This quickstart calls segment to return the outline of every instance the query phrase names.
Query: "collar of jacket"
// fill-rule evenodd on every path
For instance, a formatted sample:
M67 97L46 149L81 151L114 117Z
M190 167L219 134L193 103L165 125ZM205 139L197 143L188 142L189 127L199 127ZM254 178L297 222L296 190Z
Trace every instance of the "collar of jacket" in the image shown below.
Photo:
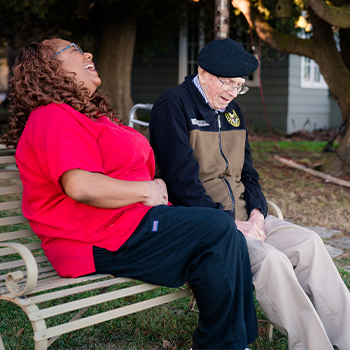
M216 117L216 111L214 110L206 103L204 98L198 89L194 84L192 80L197 75L193 74L185 77L185 80L182 85L189 91L192 97L193 101L194 101L199 112L206 121L206 122L210 124ZM220 112L220 114L229 111L232 113L232 109L229 104L224 112Z

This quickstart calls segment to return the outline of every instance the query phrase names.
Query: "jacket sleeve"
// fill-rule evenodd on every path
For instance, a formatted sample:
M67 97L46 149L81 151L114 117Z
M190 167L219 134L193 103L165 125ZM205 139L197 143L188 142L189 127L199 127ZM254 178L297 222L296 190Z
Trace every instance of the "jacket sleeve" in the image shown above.
M156 159L161 175L167 186L170 202L176 205L206 207L215 208L223 210L222 204L214 202L211 197L207 195L203 185L199 179L199 165L193 154L193 150L189 143L189 127L182 108L177 102L170 99L164 99L162 102L156 103L152 110L150 120L149 131L150 129L150 142L155 154ZM231 216L233 214L228 212Z
M261 187L259 183L259 176L256 170L254 169L251 155L251 151L247 136L245 147L245 158L241 176L241 180L245 187L245 197L248 216L254 208L260 209L265 218L267 214L267 205L265 197L262 192Z

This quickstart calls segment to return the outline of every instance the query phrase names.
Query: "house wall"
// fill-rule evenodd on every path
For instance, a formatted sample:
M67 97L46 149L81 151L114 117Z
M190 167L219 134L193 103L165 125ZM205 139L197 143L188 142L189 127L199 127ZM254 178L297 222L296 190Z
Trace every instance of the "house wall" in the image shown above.
M311 131L315 129L334 127L338 127L342 121L339 107L329 95L328 89L300 88L301 70L301 57L296 55L280 55L278 59L263 60L261 67L261 77L262 89L265 102L266 117L259 86L251 86L247 94L237 96L236 100L242 111L248 128L254 130L258 128L268 130L268 121L274 130L290 134L299 130ZM166 53L160 53L145 61L136 53L133 59L132 78L132 98L134 103L154 103L162 92L178 84L178 69L179 55L178 46L175 42L172 50Z
M133 61L131 83L131 93L134 104L139 103L154 103L163 91L177 85L178 81L178 45L174 45L174 49L166 53L161 53L157 54L145 62L140 55L135 54Z
M301 57L296 55L289 55L289 90L288 103L287 126L286 132L289 134L301 130L311 131L315 129L329 128L330 102L328 89L310 88L300 88L301 72Z
M263 95L265 103L266 115L265 117L264 107L261 96L260 87L251 87L247 94L236 97L237 102L240 106L245 118L248 128L250 127L262 129L268 129L269 122L273 129L277 129L283 132L286 132L286 124L288 101L288 61L287 56L283 56L278 60L263 60L261 64L261 82Z

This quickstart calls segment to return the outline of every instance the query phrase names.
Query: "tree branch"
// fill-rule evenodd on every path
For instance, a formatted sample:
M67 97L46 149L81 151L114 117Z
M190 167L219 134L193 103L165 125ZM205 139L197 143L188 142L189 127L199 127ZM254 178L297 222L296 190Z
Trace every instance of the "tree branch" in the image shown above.
M344 29L350 27L350 3L339 7L338 6L328 5L325 1L321 0L305 0L308 4L314 11L317 15L319 17L330 24Z
M331 175L320 172L313 169L308 168L291 160L281 157L275 155L274 158L288 166L304 171L314 176L320 177L324 179L327 182L331 182L341 186L348 187L350 188L350 181L343 180L332 176Z
M239 9L245 17L250 27L254 28L257 32L260 38L272 48L272 49L289 54L295 54L308 57L314 59L314 44L312 39L301 39L296 36L279 32L269 25L266 21L262 20L260 13L249 0L231 0L233 7Z

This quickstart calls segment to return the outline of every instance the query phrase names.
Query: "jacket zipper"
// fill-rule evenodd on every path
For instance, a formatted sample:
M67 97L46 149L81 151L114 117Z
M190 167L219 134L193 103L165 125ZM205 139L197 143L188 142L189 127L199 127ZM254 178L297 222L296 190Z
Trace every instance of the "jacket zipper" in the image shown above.
M229 164L228 161L223 152L221 142L221 126L220 113L218 113L218 120L219 138L219 146L220 152L222 156L225 161L226 167L225 171L229 170L228 169ZM220 179L224 180L228 187L230 193L232 204L233 212L233 216L235 219L235 202L232 190L230 185L228 181L220 175L219 178L222 178Z

